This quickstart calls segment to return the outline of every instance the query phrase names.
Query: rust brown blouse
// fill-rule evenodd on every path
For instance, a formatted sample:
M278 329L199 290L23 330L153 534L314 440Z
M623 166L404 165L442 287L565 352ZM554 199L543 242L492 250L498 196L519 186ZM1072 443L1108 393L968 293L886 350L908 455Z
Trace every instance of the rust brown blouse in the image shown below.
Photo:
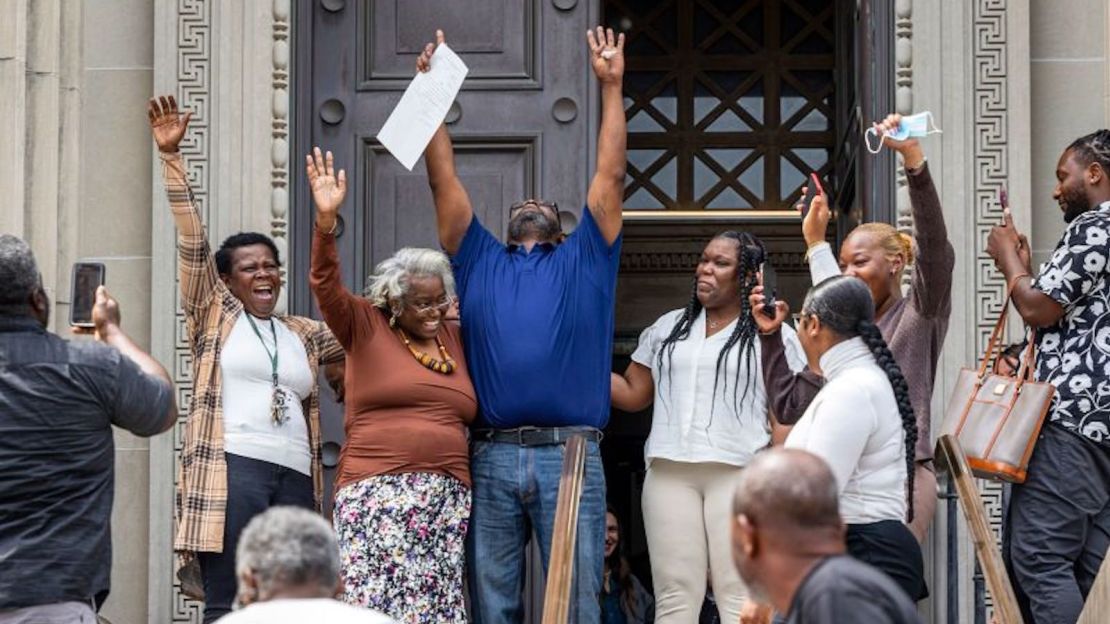
M335 236L317 231L313 237L310 283L323 317L346 352L345 395L345 441L341 452L336 481L337 489L362 479L385 474L424 472L448 475L470 485L466 428L477 414L477 399L467 371L458 324L445 323L438 336L458 365L454 372L446 375L432 371L418 362L389 325L386 313L364 298L353 294L342 285Z

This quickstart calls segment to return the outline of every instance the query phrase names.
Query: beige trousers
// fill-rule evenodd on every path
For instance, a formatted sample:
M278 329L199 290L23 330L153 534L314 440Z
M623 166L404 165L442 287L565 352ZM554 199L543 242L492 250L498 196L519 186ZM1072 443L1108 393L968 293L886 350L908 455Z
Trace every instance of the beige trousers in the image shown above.
M731 503L741 468L719 463L696 463L676 462L657 458L652 460L643 486L642 505L655 591L657 624L691 624L696 622L706 593L708 571L722 622L737 623L747 591L734 566L731 555Z

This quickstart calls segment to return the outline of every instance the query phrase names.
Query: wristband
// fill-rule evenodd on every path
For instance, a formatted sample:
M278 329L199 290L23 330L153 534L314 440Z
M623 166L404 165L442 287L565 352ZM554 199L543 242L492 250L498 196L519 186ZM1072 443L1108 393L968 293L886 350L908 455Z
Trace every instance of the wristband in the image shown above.
M339 223L338 215L329 231L323 233L327 235L334 235L337 230ZM317 226L316 228L318 231L319 229ZM315 222L314 225L315 227Z
M1026 277L1033 277L1028 273L1021 273L1011 278L1008 282L1008 292L1012 294L1015 288L1015 282L1020 279Z

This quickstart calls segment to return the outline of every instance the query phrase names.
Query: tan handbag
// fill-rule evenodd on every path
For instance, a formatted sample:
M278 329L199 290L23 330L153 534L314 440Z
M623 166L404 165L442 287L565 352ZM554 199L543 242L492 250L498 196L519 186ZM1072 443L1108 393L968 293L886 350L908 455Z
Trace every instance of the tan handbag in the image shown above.
M1053 385L1032 380L1034 357L1034 336L1031 332L1016 378L994 374L992 363L1005 327L1010 301L1008 296L977 370L962 368L948 403L940 434L950 434L958 439L973 473L980 478L1020 483L1025 480L1029 458L1056 390Z

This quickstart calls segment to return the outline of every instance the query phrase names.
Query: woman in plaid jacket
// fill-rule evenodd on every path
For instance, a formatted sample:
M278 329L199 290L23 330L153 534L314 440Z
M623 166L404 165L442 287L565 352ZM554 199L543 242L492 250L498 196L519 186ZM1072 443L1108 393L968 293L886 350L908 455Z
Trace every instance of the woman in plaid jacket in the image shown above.
M183 436L182 459L177 481L174 548L179 556L179 574L185 593L206 600L204 622L213 622L229 611L236 594L235 549L241 530L252 517L273 505L295 505L320 510L322 499L321 435L317 382L318 366L344 360L344 352L323 322L275 313L281 284L279 252L271 239L259 233L241 233L227 238L215 254L211 252L178 149L191 115L180 116L173 96L151 99L147 112L163 166L163 177L178 236L181 300L192 359L193 391Z

